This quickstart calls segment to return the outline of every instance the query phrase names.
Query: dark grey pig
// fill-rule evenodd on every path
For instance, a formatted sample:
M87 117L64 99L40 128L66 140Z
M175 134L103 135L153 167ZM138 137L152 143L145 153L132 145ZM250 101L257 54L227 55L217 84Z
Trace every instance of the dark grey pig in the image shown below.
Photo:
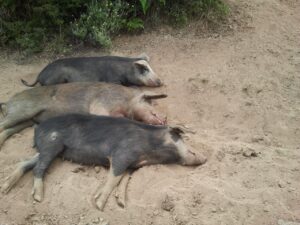
M97 208L103 210L106 202L113 189L117 186L128 169L136 169L146 165L157 164L169 164L174 163L189 166L195 166L200 165L206 162L206 158L201 154L193 150L185 145L181 137L182 129L163 126L154 126L141 123L123 118L117 118L101 116L71 114L53 118L41 123L35 130L35 134L34 139L38 154L37 154L29 160L22 162L2 187L2 192L7 193L22 176L26 172L33 169L34 181L32 194L35 201L42 201L43 197L43 179L46 171L54 159L59 156L71 161L82 164L91 165L98 165L110 167L107 180L103 188L96 193L94 197Z
M42 70L33 84L29 84L25 81L21 80L24 85L32 87L39 83L43 86L65 83L78 82L103 82L114 83L129 86L134 85L155 87L163 85L161 81L149 65L149 58L145 55L135 58L122 57L114 56L92 57L68 58L56 60L48 65Z
M120 117L126 117L151 124L161 125L166 123L166 117L160 115L156 112L151 104L153 99L163 98L167 96L163 94L157 94L149 92L143 92L137 89L126 87L120 85L98 82L94 83L86 82L81 83L73 83L39 87L27 90L17 94L11 98L8 102L1 104L2 113L4 114L4 118L0 123L0 147L9 136L26 128L32 125L32 121L39 122L58 115L70 113L105 115Z

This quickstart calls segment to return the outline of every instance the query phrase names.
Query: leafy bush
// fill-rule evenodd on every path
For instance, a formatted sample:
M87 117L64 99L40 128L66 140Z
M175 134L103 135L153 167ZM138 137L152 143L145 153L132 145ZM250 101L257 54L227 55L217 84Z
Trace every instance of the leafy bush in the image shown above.
M32 0L2 0L0 8L0 46L5 47L19 48L23 50L27 53L32 53L41 51L49 45L52 46L58 45L58 48L52 47L56 51L60 49L66 50L65 46L69 43L79 42L92 44L96 46L107 47L111 46L111 38L122 30L130 31L142 30L147 25L156 21L161 22L167 22L175 26L181 26L186 24L190 19L197 18L205 19L211 21L222 19L228 13L228 7L220 0L112 0L42 0L38 1Z
M161 15L168 20L168 23L176 27L186 25L189 20L196 19L204 19L210 21L215 21L223 19L228 13L230 8L220 0L188 0L184 1L180 0L172 0L174 1L168 0L164 1L160 0L158 6L154 1L153 7L155 7L155 11L159 11L159 15Z
M79 19L75 21L72 25L72 32L74 36L85 42L89 42L95 45L99 45L105 47L111 46L111 36L116 33L124 26L126 13L126 9L128 8L128 4L119 0L117 1L99 1L93 0L87 7L87 11L81 15Z
M55 39L57 35L61 35L62 30L67 33L68 31L69 22L74 20L74 17L80 16L80 11L85 9L84 0L44 0L40 1L28 0L2 0L0 11L0 42L1 46L19 47L19 48L27 50L29 52L37 52L44 49L46 41Z

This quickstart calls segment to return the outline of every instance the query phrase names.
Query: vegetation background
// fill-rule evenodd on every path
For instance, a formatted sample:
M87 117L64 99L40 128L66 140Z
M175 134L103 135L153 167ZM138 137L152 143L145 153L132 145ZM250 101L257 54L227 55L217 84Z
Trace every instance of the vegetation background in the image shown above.
M220 0L118 0L42 0L38 1L32 0L2 0L0 8L0 47L19 50L26 55L43 51L50 51L56 53L67 53L71 51L74 46L83 45L91 45L97 47L109 48L112 44L112 38L116 35L122 32L140 32L147 28L151 28L160 24L167 24L177 27L185 26L190 19L198 19L205 20L209 23L215 23L216 21L223 20L228 13L228 6Z

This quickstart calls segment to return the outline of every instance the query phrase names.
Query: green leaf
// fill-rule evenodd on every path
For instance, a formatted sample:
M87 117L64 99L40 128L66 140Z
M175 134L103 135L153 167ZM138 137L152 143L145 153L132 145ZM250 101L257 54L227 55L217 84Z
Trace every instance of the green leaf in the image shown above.
M148 0L140 0L140 4L141 4L144 15L145 15L150 5L151 4L147 4L149 3Z
M133 18L131 19L127 22L126 27L128 31L132 31L142 29L144 29L144 24L143 20L142 20L139 18Z

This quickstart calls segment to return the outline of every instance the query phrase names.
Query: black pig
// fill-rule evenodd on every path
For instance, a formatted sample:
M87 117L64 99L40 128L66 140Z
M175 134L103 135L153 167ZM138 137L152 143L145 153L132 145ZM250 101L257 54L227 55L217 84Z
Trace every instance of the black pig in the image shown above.
M117 118L102 116L71 114L53 118L41 123L35 130L35 134L34 139L38 154L29 160L22 162L19 166L2 187L2 192L7 193L18 180L22 177L24 173L32 169L34 174L33 197L36 201L42 201L43 197L43 179L46 171L54 159L59 156L77 163L89 165L100 165L110 167L107 180L103 188L97 192L94 197L98 209L103 210L106 202L111 192L118 184L128 169L136 169L145 165L158 164L166 164L175 163L187 166L196 166L205 163L206 158L198 152L193 151L184 144L181 135L183 131L179 128L175 128L164 126L153 126L130 120L123 118Z
M129 86L133 85L154 87L161 86L162 83L150 66L148 62L149 60L148 56L144 55L136 58L113 56L91 57L66 58L57 60L49 64L42 70L33 84L28 84L25 80L21 80L24 85L32 87L39 83L43 86L65 83L78 82L103 82L114 83Z

